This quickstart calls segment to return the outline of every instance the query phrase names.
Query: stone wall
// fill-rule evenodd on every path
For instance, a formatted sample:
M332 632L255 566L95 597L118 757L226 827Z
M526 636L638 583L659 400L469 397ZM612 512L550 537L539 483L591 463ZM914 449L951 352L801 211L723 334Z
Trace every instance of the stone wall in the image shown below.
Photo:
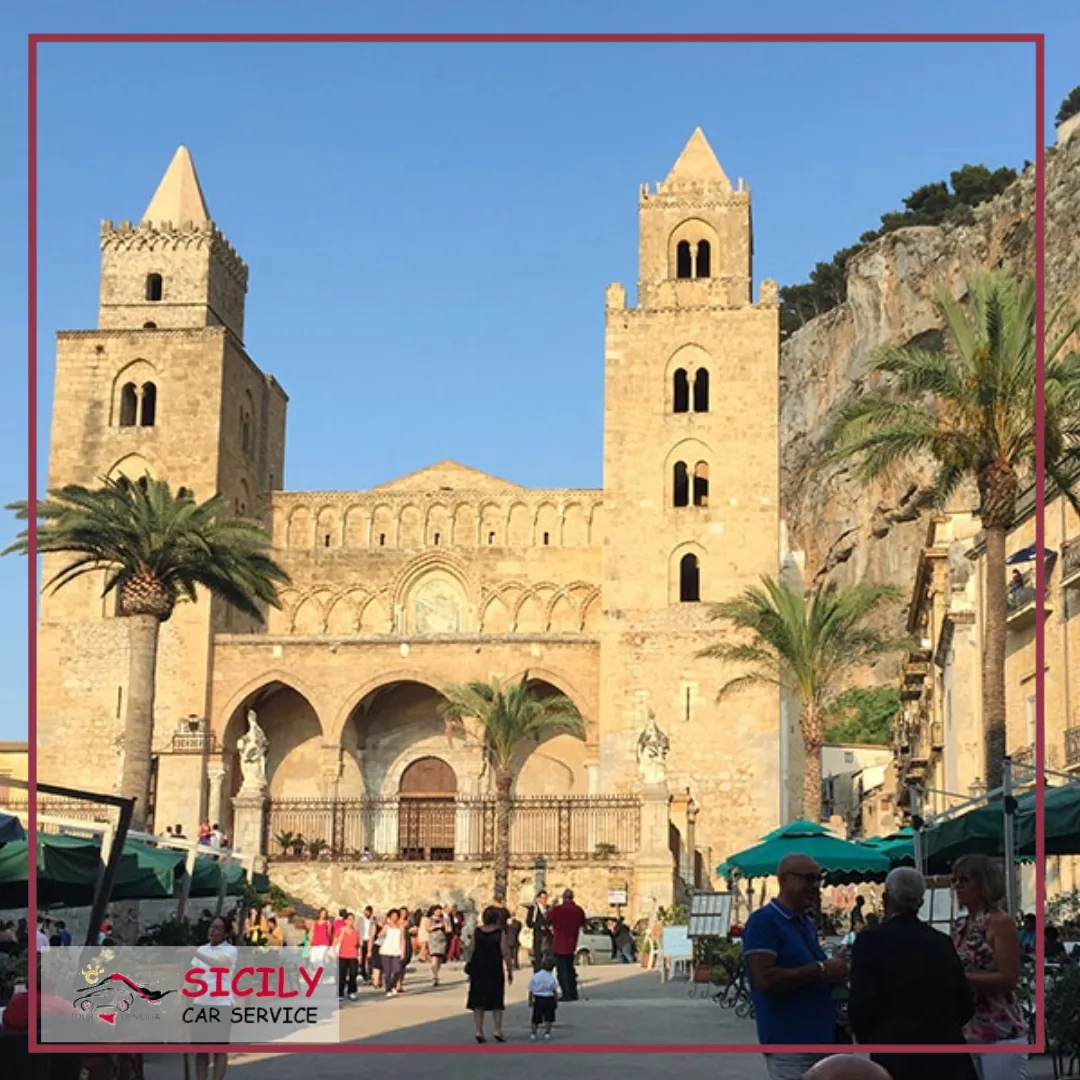
M455 903L463 909L479 910L491 900L494 876L492 863L410 863L380 862L349 864L270 863L269 872L270 882L286 891L292 902L313 907L361 909L369 904L381 911L393 906L425 907L435 903ZM577 901L590 914L609 914L608 890L628 888L633 899L634 867L622 862L552 863L546 868L546 887L553 898L567 888L573 888ZM511 866L507 905L521 914L521 907L533 900L535 875L533 863L518 863ZM640 914L630 909L632 918Z

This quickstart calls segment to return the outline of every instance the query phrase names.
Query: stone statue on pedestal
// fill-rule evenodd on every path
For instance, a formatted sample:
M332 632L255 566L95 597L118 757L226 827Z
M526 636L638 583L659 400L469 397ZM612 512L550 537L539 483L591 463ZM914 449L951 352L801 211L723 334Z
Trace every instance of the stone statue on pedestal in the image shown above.
M666 780L666 761L670 748L670 739L658 726L654 712L649 710L647 724L639 735L637 742L637 762L646 785L663 784Z
M237 742L237 748L239 752L242 780L241 793L262 793L266 786L266 758L268 746L267 737L257 722L257 714L253 709L247 712L248 730Z

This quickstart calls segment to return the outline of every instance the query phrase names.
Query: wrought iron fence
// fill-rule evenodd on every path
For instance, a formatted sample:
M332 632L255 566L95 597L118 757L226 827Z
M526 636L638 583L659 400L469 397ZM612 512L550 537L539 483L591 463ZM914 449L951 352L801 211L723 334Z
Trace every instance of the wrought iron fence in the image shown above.
M49 833L61 831L61 826L39 820L42 815L95 824L116 824L119 815L114 808L80 799L50 798L39 798L36 802L36 812L38 816L38 831ZM0 809L28 821L28 811L29 805L25 792L19 791L15 797L10 797L0 800Z
M339 861L394 860L403 861L489 860L495 852L496 802L489 798L413 798L396 796L347 800L319 799L277 799L269 801L264 849L271 860L324 859ZM512 798L510 809L510 849L512 857L559 859L604 859L638 850L640 831L640 800L635 796L537 797Z

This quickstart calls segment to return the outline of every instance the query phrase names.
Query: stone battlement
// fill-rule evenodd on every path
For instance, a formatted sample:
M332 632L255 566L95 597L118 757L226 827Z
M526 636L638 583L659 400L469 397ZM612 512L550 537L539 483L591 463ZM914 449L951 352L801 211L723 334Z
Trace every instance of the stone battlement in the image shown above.
M183 248L210 248L211 252L241 285L246 288L249 270L246 264L218 227L212 222L161 223L144 221L137 224L130 221L115 222L108 220L100 222L100 245L102 252L139 250L160 251L174 251Z

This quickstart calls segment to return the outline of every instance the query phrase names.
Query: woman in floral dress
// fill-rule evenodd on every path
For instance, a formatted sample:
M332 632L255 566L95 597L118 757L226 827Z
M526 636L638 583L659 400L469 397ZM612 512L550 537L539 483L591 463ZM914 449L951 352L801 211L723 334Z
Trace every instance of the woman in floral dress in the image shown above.
M969 855L957 860L953 868L953 883L957 904L967 912L953 927L953 942L964 965L975 1000L976 1012L963 1031L970 1044L1021 1045L1028 1042L1026 1026L1016 991L1019 979L1021 952L1018 929L1015 922L1002 908L1006 893L1003 871L995 861L983 855ZM1028 1055L1024 1054L973 1054L982 1080L1026 1080Z

